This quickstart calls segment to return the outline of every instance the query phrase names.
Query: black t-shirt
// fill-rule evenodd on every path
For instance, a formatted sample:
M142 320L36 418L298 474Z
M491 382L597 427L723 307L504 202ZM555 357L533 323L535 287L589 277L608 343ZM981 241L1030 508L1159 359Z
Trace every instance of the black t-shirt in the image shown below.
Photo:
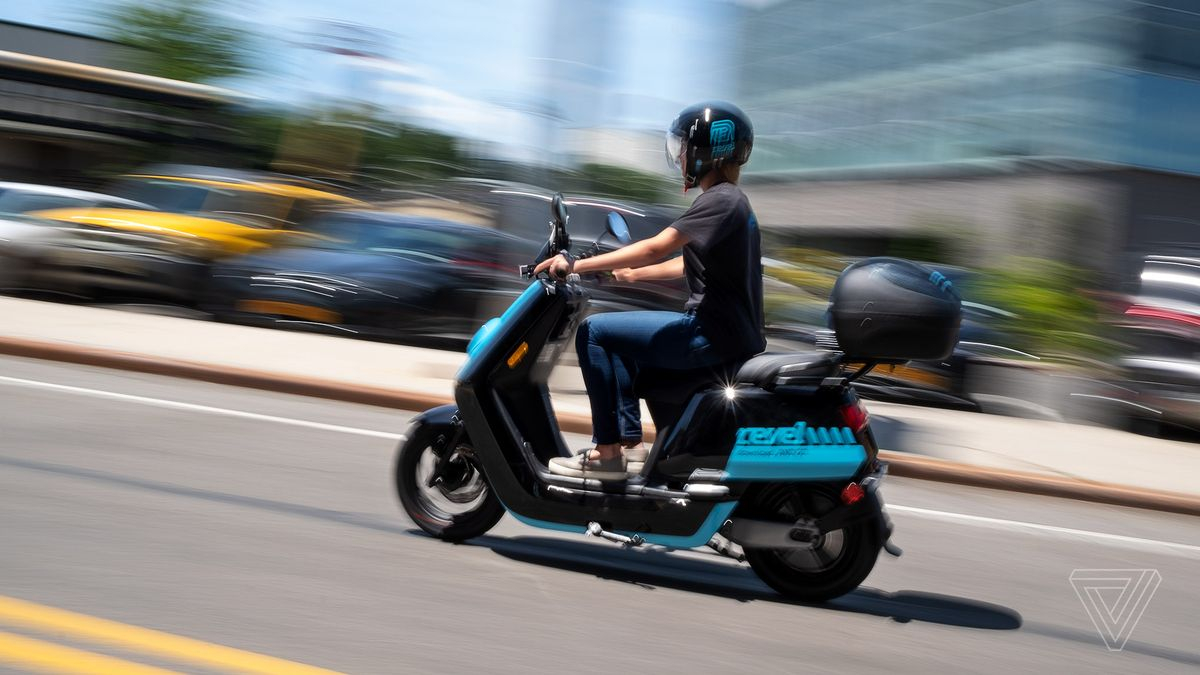
M691 295L685 307L695 312L705 336L719 349L734 359L756 354L765 349L760 236L756 219L745 194L734 183L720 183L703 192L683 215L671 225L690 239L683 249L686 280Z

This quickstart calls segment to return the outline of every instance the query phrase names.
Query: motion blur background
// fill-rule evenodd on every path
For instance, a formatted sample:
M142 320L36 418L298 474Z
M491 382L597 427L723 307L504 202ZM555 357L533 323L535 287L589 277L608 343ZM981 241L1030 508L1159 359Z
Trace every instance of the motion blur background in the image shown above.
M1149 433L1184 433L1200 424L1200 166L1200 2L1115 0L630 0L402 2L238 0L95 2L11 0L0 9L0 181L0 219L0 278L8 292L62 301L172 305L201 317L405 340L443 339L451 349L517 290L512 266L527 259L544 233L548 192L569 194L577 239L591 241L610 208L623 212L639 238L661 229L689 203L663 161L663 128L682 106L709 97L738 102L756 124L756 146L742 179L764 231L771 348L803 347L823 325L825 299L839 270L862 255L895 255L930 263L956 281L967 304L962 342L949 361L883 369L860 386L871 397L1028 416L1101 422ZM637 289L610 284L598 291L600 309L679 307L683 294L669 285Z

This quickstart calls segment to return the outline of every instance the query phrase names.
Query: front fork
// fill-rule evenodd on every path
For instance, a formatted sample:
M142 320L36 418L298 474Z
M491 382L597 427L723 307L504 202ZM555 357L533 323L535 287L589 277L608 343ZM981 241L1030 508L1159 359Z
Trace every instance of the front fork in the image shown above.
M438 459L426 482L426 487L431 488L443 484L451 473L449 470L454 462L455 457L461 464L463 460L456 451L465 436L465 426L457 412L451 417L449 434L440 434L431 447Z

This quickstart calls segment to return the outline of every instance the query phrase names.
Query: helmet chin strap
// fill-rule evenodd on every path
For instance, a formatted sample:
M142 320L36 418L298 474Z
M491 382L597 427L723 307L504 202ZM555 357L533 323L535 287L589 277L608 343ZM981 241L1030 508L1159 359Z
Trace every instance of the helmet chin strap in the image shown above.
M730 181L725 174L723 168L724 164L723 160L716 160L709 168L705 175L714 172L718 172L720 180L715 184ZM690 188L698 186L703 176L693 176L689 173L684 175L683 193L686 194Z
M699 177L693 175L685 169L683 173L683 193L686 194L690 188L695 187L699 181Z

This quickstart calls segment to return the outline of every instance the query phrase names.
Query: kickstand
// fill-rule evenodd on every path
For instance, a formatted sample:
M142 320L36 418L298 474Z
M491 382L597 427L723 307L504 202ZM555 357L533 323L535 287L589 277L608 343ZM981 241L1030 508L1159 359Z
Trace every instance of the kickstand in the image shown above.
M639 546L644 543L644 539L639 535L627 536L604 530L602 526L596 522L590 522L587 527L586 534L602 538L622 545L623 547L628 548Z
M734 544L728 539L721 535L717 534L712 537L706 545L723 556L731 558L739 562L745 562L745 557L744 553L733 551Z

